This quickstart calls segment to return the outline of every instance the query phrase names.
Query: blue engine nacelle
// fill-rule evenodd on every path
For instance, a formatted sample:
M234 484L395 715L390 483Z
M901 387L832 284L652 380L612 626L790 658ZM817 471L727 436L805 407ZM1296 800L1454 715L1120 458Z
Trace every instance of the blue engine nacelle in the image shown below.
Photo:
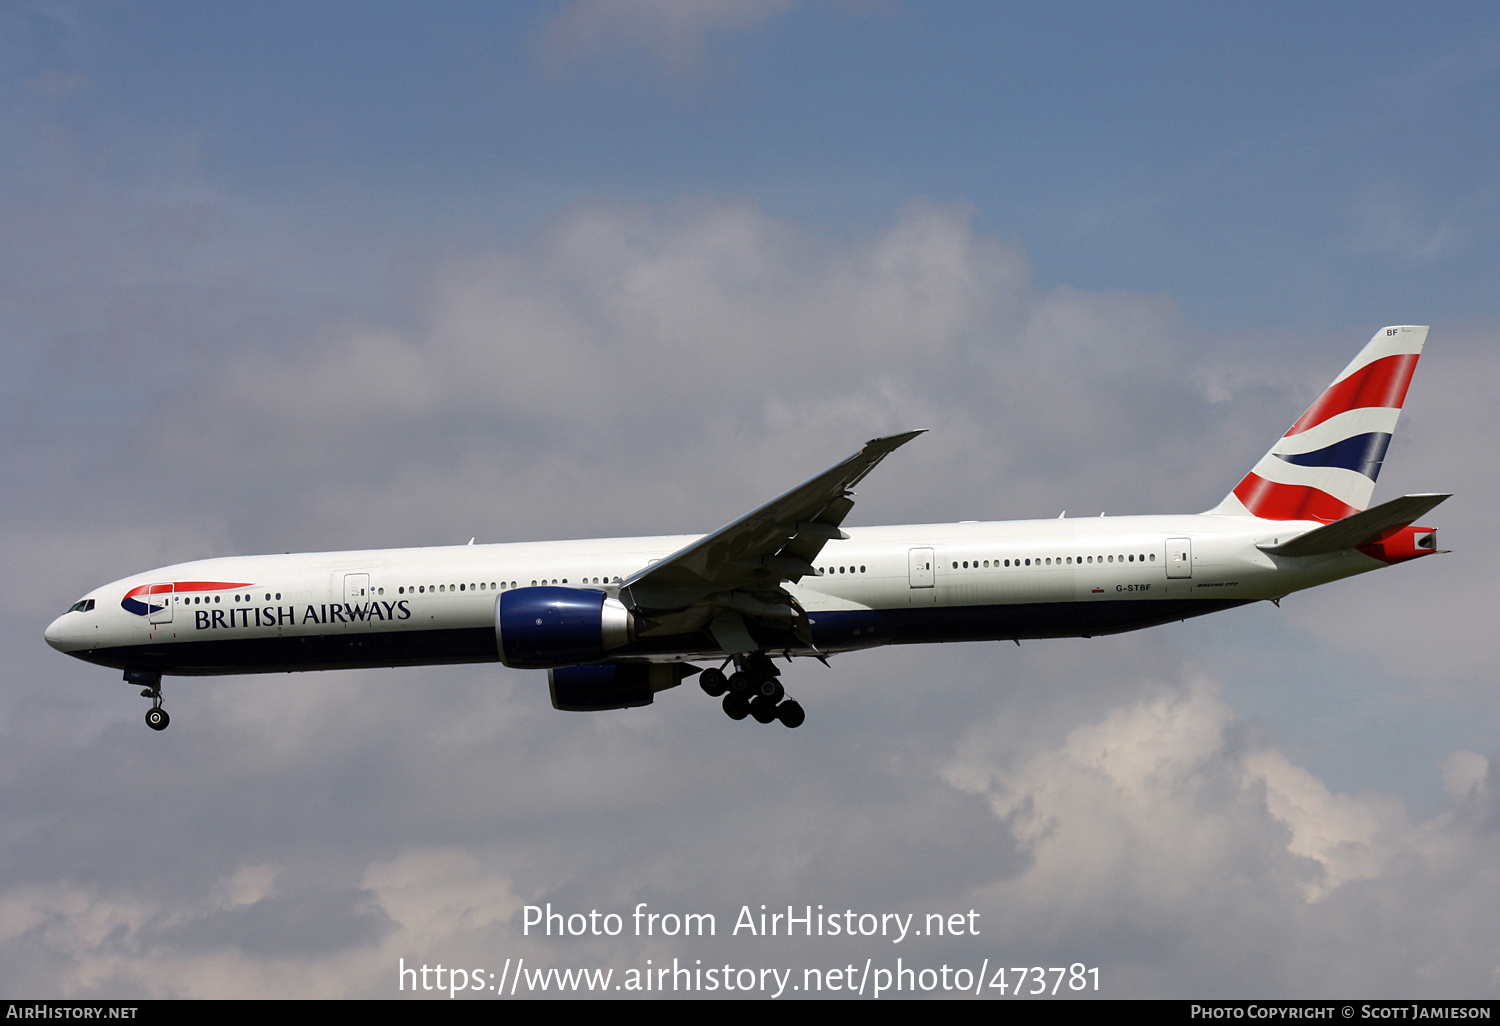
M678 685L687 675L697 672L697 667L680 664L633 664L575 666L552 669L549 673L549 684L553 708L566 711L595 711L643 706L653 702L655 692Z
M496 603L496 633L501 661L511 667L536 669L562 667L602 661L610 651L634 641L633 615L622 603L599 590L559 587L529 587L502 592Z

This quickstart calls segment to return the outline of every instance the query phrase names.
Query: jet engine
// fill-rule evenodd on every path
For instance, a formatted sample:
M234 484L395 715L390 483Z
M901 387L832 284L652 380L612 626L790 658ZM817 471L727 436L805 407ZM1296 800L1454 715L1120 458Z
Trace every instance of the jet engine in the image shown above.
M633 614L619 601L598 590L557 587L529 587L502 592L496 603L496 633L501 661L510 667L534 669L564 667L603 660L608 652L634 641Z
M655 692L676 686L687 676L697 672L699 668L683 664L631 664L577 666L554 668L549 673L549 684L553 708L566 711L595 711L636 707L652 704Z

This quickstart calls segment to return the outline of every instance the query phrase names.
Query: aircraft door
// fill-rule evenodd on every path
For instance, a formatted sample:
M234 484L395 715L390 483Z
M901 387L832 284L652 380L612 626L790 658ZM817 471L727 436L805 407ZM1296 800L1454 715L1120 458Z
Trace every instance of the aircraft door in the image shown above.
M344 600L346 604L359 606L369 602L369 592L370 574L344 574Z
M175 597L175 583L170 583L150 585L147 592L148 620L150 624L166 624L173 622L173 608Z
M909 584L912 589L925 588L931 588L935 587L934 568L934 550L930 548L911 548L909 552Z
M1168 579L1190 579L1192 575L1192 552L1191 539L1186 537L1166 539L1166 563Z

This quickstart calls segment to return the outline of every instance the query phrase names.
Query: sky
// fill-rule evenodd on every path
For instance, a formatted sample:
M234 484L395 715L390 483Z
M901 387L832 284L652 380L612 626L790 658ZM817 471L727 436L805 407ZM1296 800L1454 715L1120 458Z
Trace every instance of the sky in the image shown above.
M0 993L15 997L422 997L400 966L642 969L887 967L1087 966L1107 997L1496 997L1500 989L1500 701L1489 515L1496 506L1500 305L1500 14L1486 4L1158 5L638 0L531 3L16 3L0 7L0 563L8 581L0 639ZM1375 496L1454 492L1429 518L1450 554L1198 620L1114 638L893 649L792 668L784 679L809 715L797 731L730 721L692 685L639 710L584 715L551 710L544 675L493 665L166 680L171 729L149 732L138 690L44 645L44 626L85 591L129 573L212 555L710 531L834 463L875 435L929 428L864 481L848 526L1210 509L1383 324L1432 328ZM732 930L742 908L967 917L958 937L759 937ZM622 915L621 936L538 936L526 908ZM634 936L630 912L714 914L715 937Z

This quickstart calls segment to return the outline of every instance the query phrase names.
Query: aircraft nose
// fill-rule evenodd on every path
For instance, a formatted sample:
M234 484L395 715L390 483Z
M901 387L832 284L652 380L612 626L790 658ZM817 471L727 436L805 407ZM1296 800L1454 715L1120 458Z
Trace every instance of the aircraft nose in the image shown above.
M66 624L67 616L66 614L55 619L46 629L44 633L45 639L50 646L57 650L67 652L70 647L69 643L71 632Z

